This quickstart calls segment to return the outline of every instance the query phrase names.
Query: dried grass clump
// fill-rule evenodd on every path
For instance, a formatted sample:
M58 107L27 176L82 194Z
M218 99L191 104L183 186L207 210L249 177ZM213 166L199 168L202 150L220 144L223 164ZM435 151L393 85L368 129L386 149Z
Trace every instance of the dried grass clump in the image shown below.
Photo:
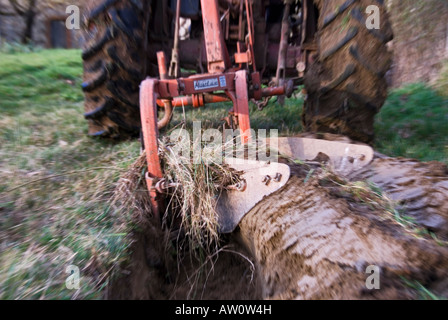
M216 206L220 194L228 186L238 183L241 173L218 161L214 155L222 155L222 146L211 152L203 153L199 163L191 157L177 153L174 145L160 140L160 156L165 179L171 186L165 195L167 206L166 211L161 213L163 217L162 225L165 230L177 231L177 240L186 239L192 252L198 252L202 249L208 255L212 254L217 251L219 242L218 221ZM133 225L140 227L147 227L154 223L152 219L150 200L144 176L147 168L145 153L142 154L121 178L118 183L112 200L113 206L117 212L127 217Z
M170 192L169 199L170 204L169 209L164 218L165 223L167 216L175 214L181 217L182 224L182 228L190 242L190 248L195 249L203 249L209 254L216 252L219 240L218 225L218 215L216 209L216 205L220 194L227 186L235 184L239 182L241 173L222 163L217 158L221 159L223 146L221 145L211 152L203 153L200 161L193 161L193 157L183 155L176 152L172 145L162 142L161 147L162 150L161 155L165 177L168 181L172 182L174 187Z
M146 184L145 179L144 179L147 166L145 154L143 152L119 180L116 187L112 198L111 205L121 218L127 220L133 225L141 227L148 226L152 217L150 201ZM127 221L123 221L127 225Z

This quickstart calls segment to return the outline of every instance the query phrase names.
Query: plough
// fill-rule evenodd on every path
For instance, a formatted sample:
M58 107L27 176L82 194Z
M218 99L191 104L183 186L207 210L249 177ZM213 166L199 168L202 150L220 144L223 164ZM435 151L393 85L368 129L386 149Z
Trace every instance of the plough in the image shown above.
M304 81L300 77L287 80L285 76L285 51L288 44L283 37L288 37L289 27L288 18L291 1L285 1L285 5L280 52L278 59L277 75L271 86L263 86L261 76L256 66L254 47L254 29L252 7L252 1L240 1L242 11L246 12L247 32L245 43L238 42L236 53L231 57L226 46L219 9L218 0L202 0L202 17L208 72L187 77L173 77L179 64L178 57L178 41L174 41L172 60L168 73L165 54L162 50L156 54L160 78L148 78L140 85L140 106L143 140L148 166L146 180L154 215L160 219L160 213L163 207L162 187L165 182L159 156L159 131L170 122L174 108L184 106L200 107L212 103L230 101L233 106L229 113L228 122L231 127L239 130L242 145L252 142L249 108L249 99L259 103L266 98L274 96L291 96L296 87ZM217 203L219 231L225 233L232 232L247 212L266 196L278 190L287 183L290 176L289 167L285 164L251 160L237 162L228 158L224 161L236 170L243 172L244 187L223 191ZM373 150L367 145L336 142L307 138L287 137L279 138L276 142L279 153L295 159L305 160L313 160L320 154L325 154L335 166L341 170L352 170L368 164L373 159ZM180 14L180 0L177 3L176 22L176 31L178 31ZM158 119L158 106L165 109L163 119ZM297 65L303 72L306 61ZM269 138L266 143L273 143Z

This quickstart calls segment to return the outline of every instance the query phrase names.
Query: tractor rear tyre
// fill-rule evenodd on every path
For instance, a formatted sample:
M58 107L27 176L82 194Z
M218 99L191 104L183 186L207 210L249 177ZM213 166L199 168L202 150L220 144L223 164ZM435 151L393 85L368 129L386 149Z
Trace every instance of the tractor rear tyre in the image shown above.
M318 47L318 54L305 76L305 85L307 96L303 112L302 119L305 131L312 132L325 132L345 135L354 140L367 143L372 143L374 136L374 118L384 103L387 96L387 84L385 76L391 65L391 54L388 50L387 43L394 37L383 0L336 0L330 1L314 0L319 12L318 31L317 35ZM380 29L368 29L366 22L367 17L366 8L372 4L379 8Z
M146 23L149 10L145 0L94 0L86 16L85 27L85 40L86 44L82 54L84 72L82 88L85 96L85 112L84 117L88 120L89 130L89 135L120 139L138 135L140 130L140 118L138 101L139 85L146 75Z

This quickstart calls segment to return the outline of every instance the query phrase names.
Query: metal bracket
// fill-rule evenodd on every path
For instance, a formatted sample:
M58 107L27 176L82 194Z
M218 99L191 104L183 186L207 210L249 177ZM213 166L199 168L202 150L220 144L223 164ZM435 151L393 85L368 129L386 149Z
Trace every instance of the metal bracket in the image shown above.
M244 172L241 178L245 181L246 185L244 191L232 190L224 190L219 197L217 203L216 210L218 214L219 233L231 233L247 213L266 196L282 188L288 182L290 175L290 170L288 165L275 162L269 163L264 161L260 161L232 158L227 158L223 161L235 170ZM265 182L269 180L269 184Z

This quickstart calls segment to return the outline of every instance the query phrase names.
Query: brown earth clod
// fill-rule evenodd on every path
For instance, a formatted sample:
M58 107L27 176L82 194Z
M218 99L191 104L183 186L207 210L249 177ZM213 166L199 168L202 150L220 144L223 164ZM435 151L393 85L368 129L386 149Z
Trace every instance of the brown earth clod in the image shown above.
M167 255L168 247L160 244L164 237L162 231L150 228L139 235L135 245L131 264L127 268L129 275L118 281L111 296L115 298L196 299L421 299L421 293L409 284L417 283L437 296L446 297L448 293L446 281L448 274L447 220L448 194L448 174L446 166L437 162L423 163L406 159L383 158L375 160L368 166L345 177L336 178L314 164L313 175L309 176L310 167L295 164L291 166L292 177L285 187L266 198L249 212L232 235L222 239L221 250L211 257L201 261L188 254L188 250ZM423 229L429 231L424 235L413 233L414 229L404 227L381 204L369 203L369 198L355 197L347 187L360 181L373 183L391 203L396 204L401 217L413 217L411 227L418 231ZM365 271L370 264L380 268L380 290L367 289L366 281L369 274Z

